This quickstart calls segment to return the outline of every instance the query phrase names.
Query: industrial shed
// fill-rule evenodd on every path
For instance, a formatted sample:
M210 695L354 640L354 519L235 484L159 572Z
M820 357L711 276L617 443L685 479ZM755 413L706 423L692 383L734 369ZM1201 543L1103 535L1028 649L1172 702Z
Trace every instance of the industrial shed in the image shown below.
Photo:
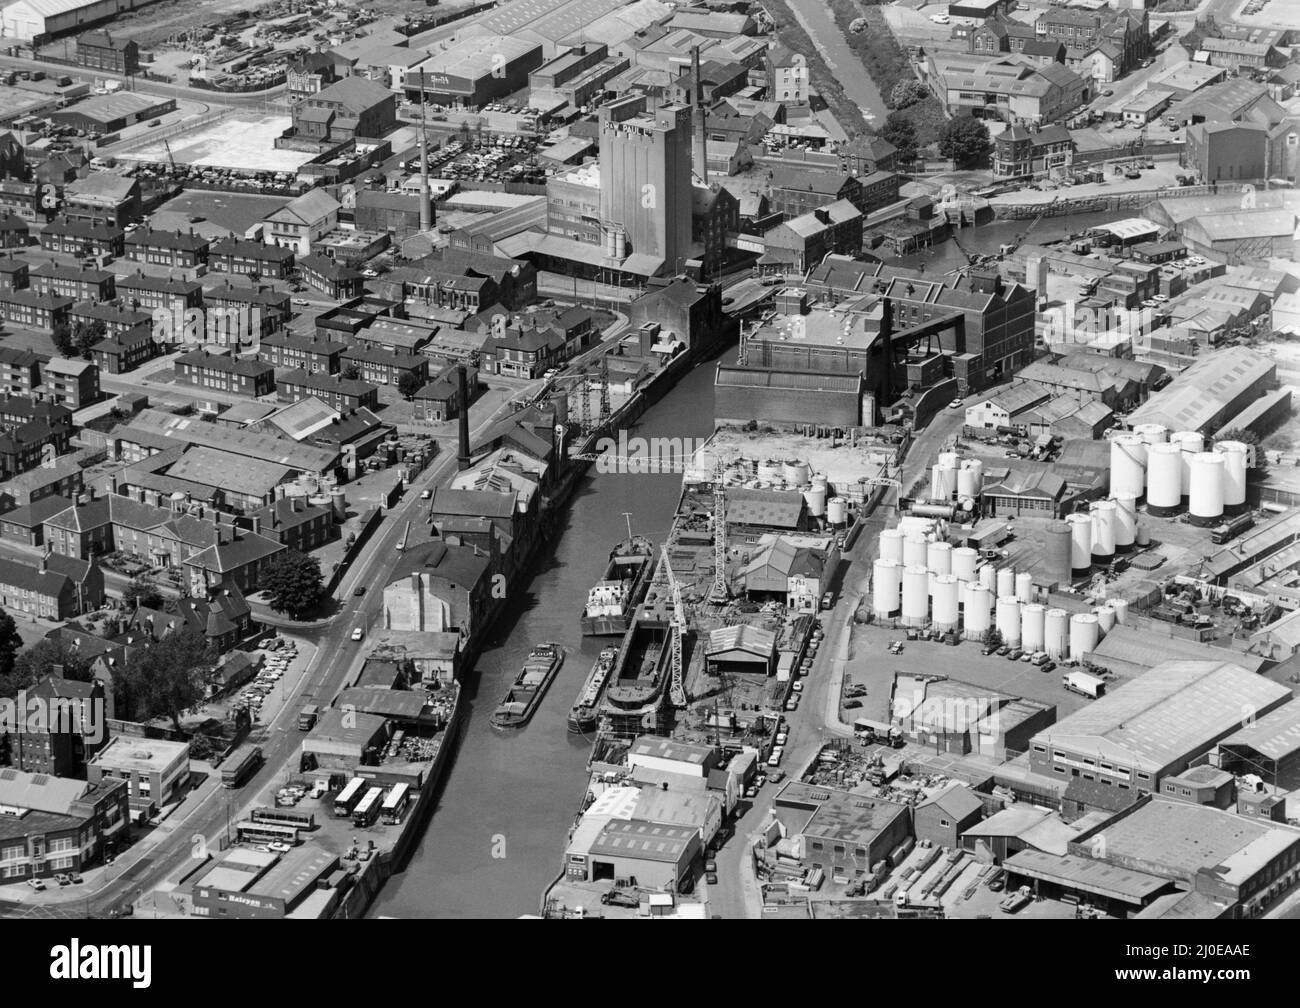
M103 22L122 12L143 8L153 0L17 0L0 9L0 29L5 37L10 39L39 40Z
M776 638L773 632L749 625L721 627L711 632L705 655L706 666L711 675L746 673L770 674L775 670L776 654Z
M118 131L129 125L172 111L176 107L174 99L141 94L134 92L117 92L92 97L77 104L50 114L51 121L95 133L109 133Z
M805 424L812 420L825 425L849 427L875 423L870 399L864 404L864 382L861 374L834 374L817 372L719 365L715 378L715 417L719 423L756 421L772 423Z

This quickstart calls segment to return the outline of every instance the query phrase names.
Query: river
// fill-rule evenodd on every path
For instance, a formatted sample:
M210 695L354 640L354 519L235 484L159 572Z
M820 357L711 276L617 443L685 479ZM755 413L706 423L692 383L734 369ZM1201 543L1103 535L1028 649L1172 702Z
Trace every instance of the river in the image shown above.
M401 918L503 918L538 912L542 893L560 871L566 834L585 792L589 740L567 734L565 718L601 647L614 639L581 637L577 620L589 586L602 576L609 549L626 535L625 511L632 514L633 531L660 543L668 533L680 493L681 475L597 473L593 467L579 486L560 537L533 577L527 595L506 612L470 679L470 710L453 763L447 769L435 812L405 871L391 878L370 913ZM498 734L487 722L533 643L556 640L568 648L568 657L528 727L514 734ZM707 361L688 374L628 432L645 437L702 438L713 432L713 366Z
M448 766L436 809L405 870L390 880L370 910L371 914L405 918L503 918L538 912L542 893L559 873L567 833L584 793L589 740L567 734L565 716L606 638L581 638L577 618L590 585L602 575L609 549L626 535L625 511L632 514L633 530L661 543L668 532L680 493L680 475L597 473L593 467L578 488L554 551L543 559L526 595L506 611L468 684L468 716L453 763ZM499 734L487 722L533 643L556 640L568 649L568 658L528 727L519 733ZM705 362L687 375L629 431L643 437L702 438L713 432L713 362ZM1002 222L964 231L961 240L972 251L996 251L1001 242L1013 241L1026 222ZM951 241L901 261L939 274L966 261ZM1045 219L1032 232L1037 242L1105 221L1109 215ZM734 360L735 347L724 352L724 359Z

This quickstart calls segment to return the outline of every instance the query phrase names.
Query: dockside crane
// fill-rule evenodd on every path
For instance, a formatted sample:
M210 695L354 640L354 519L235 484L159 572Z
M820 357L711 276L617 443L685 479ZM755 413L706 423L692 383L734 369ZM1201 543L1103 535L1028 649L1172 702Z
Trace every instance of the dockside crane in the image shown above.
M661 546L661 563L666 576L671 598L672 612L670 619L670 659L671 665L670 698L672 704L679 709L686 707L688 702L684 681L684 636L686 628L686 613L682 598L681 587L674 574L667 544Z
M723 462L719 459L714 468L713 491L713 511L712 528L715 572L713 585L710 594L710 601L719 604L726 604L729 600L729 588L726 575L726 563L727 535L725 513L724 468Z

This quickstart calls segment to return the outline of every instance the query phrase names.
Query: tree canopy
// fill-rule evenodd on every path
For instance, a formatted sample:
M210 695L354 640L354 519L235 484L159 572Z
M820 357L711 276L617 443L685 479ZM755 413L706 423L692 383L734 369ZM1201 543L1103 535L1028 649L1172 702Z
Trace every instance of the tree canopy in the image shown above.
M988 156L993 145L986 124L972 116L957 116L947 122L941 131L938 143L940 154L944 157L952 159L958 167L967 167L979 162Z
M273 558L262 572L258 588L268 594L273 611L286 613L296 619L316 608L322 598L324 591L323 578L319 562L315 559L293 550L285 550Z
M892 112L887 116L880 135L896 148L899 162L907 164L915 160L918 149L917 138L915 126L908 116L900 112Z
M204 636L191 628L185 627L148 644L127 667L124 673L127 708L131 716L142 721L157 717L171 718L174 728L180 730L180 714L203 699L206 672L216 661L216 653Z

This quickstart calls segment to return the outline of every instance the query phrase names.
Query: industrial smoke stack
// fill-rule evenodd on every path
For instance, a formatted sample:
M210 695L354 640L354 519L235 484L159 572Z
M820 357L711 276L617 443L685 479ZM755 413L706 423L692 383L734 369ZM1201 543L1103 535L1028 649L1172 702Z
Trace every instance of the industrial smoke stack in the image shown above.
M700 78L699 45L692 48L692 68L693 78L691 90L692 104L694 108L694 120L693 125L695 153L695 171L702 185L708 186L707 161L707 137L706 114L703 97L702 82Z
M459 364L457 368L458 402L459 440L458 469L462 471L468 469L471 464L468 411L469 407L469 398L467 372L465 364Z
M420 125L421 129L419 146L421 167L421 186L419 200L420 228L422 233L428 233L432 228L432 216L431 193L428 168L428 156L427 135L425 123L425 107L424 70L420 71Z

